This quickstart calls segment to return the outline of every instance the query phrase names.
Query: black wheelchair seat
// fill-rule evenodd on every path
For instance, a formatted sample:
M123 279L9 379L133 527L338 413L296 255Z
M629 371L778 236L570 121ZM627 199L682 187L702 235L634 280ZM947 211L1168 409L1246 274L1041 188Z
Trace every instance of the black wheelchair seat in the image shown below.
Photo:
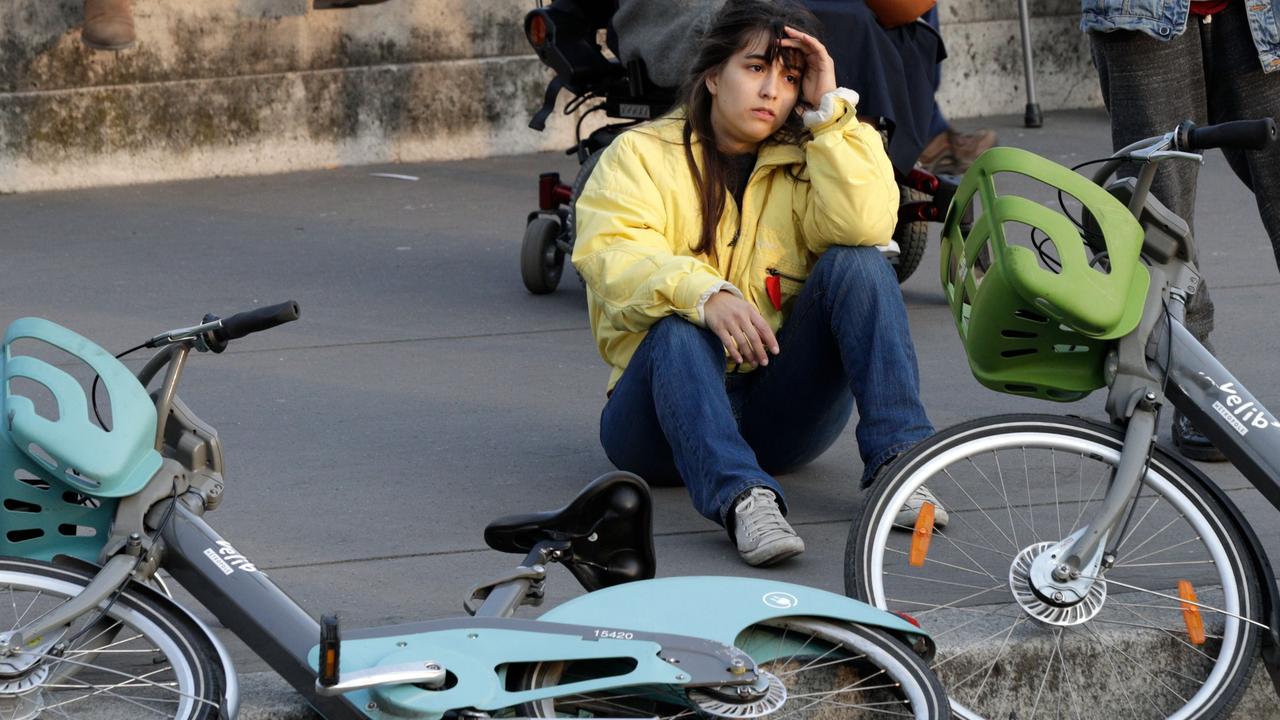
M586 486L573 501L559 510L503 517L489 524L484 531L485 542L495 550L512 553L528 553L540 542L568 542L569 550L561 561L588 591L632 581L653 578L657 570L652 537L652 503L648 487L639 477L626 472L614 472L599 477Z

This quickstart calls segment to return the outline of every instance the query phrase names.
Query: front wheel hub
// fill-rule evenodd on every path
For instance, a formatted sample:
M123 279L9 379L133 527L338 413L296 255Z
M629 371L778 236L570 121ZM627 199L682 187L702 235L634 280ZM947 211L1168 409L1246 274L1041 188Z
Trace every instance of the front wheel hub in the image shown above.
M51 672L47 664L41 664L18 677L11 677L0 680L0 717L9 720L30 720L39 717L44 708L43 694L39 691Z
M1084 623L1096 616L1103 606L1106 598L1106 581L1101 579L1088 580L1079 587L1069 588L1069 592L1036 584L1032 578L1032 569L1036 561L1060 543L1040 542L1023 549L1016 557L1010 568L1009 585L1015 599L1025 612L1034 619L1047 624L1062 626L1069 626Z

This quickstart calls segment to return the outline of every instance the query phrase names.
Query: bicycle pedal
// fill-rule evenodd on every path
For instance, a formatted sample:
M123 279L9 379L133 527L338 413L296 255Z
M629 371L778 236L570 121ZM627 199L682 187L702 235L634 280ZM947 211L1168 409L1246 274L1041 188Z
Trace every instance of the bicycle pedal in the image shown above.
M336 614L327 614L321 616L320 629L319 654L317 683L324 687L333 687L339 682L340 672L340 636L339 619Z

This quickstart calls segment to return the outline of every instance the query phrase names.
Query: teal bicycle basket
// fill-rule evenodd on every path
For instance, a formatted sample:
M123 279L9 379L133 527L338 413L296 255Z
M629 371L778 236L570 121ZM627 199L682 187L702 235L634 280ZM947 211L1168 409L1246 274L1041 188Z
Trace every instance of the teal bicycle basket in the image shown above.
M983 154L965 174L944 223L941 263L941 281L975 378L986 387L1002 392L1065 402L1077 400L1106 384L1103 370L1107 352L1114 340L1133 331L1141 317L1151 277L1140 259L1144 231L1125 206L1104 190L1069 169L1021 149L994 148ZM1075 198L1101 229L1106 259L1090 251L1072 219L1028 198L997 193L996 177L1003 172L1023 175ZM1045 263L1035 249L1009 243L1010 223L1037 229L1052 245L1055 263ZM961 220L971 211L974 219L969 233L962 232Z
M162 458L154 448L157 423L154 406L146 391L125 366L96 344L58 325L35 317L14 321L5 335L0 367L4 384L0 403L0 555L47 560L60 553L95 562L109 532L118 499L138 492L161 466ZM48 361L22 351L30 345L33 349L42 344L61 350L64 358L81 360L99 375L111 413L110 431L92 422L86 390L70 373ZM54 403L41 405L16 389L19 379L45 388Z

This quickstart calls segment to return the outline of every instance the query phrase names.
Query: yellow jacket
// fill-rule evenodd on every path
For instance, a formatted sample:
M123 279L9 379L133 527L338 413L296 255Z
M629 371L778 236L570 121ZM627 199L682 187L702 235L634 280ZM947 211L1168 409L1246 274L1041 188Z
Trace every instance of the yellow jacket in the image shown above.
M773 143L763 144L743 196L743 213L730 196L717 230L716 261L692 252L700 233L701 215L696 187L682 145L683 118L669 116L625 132L605 150L576 203L576 244L571 260L586 283L590 319L600 354L613 367L607 388L612 389L651 325L673 313L703 327L702 305L726 280L758 308L775 332L781 327L792 302L819 256L831 245L884 245L890 240L897 218L898 188L878 130L857 120L852 107L840 97L830 120L811 128L813 138L802 146ZM765 286L770 274L780 277L781 309L775 309Z

